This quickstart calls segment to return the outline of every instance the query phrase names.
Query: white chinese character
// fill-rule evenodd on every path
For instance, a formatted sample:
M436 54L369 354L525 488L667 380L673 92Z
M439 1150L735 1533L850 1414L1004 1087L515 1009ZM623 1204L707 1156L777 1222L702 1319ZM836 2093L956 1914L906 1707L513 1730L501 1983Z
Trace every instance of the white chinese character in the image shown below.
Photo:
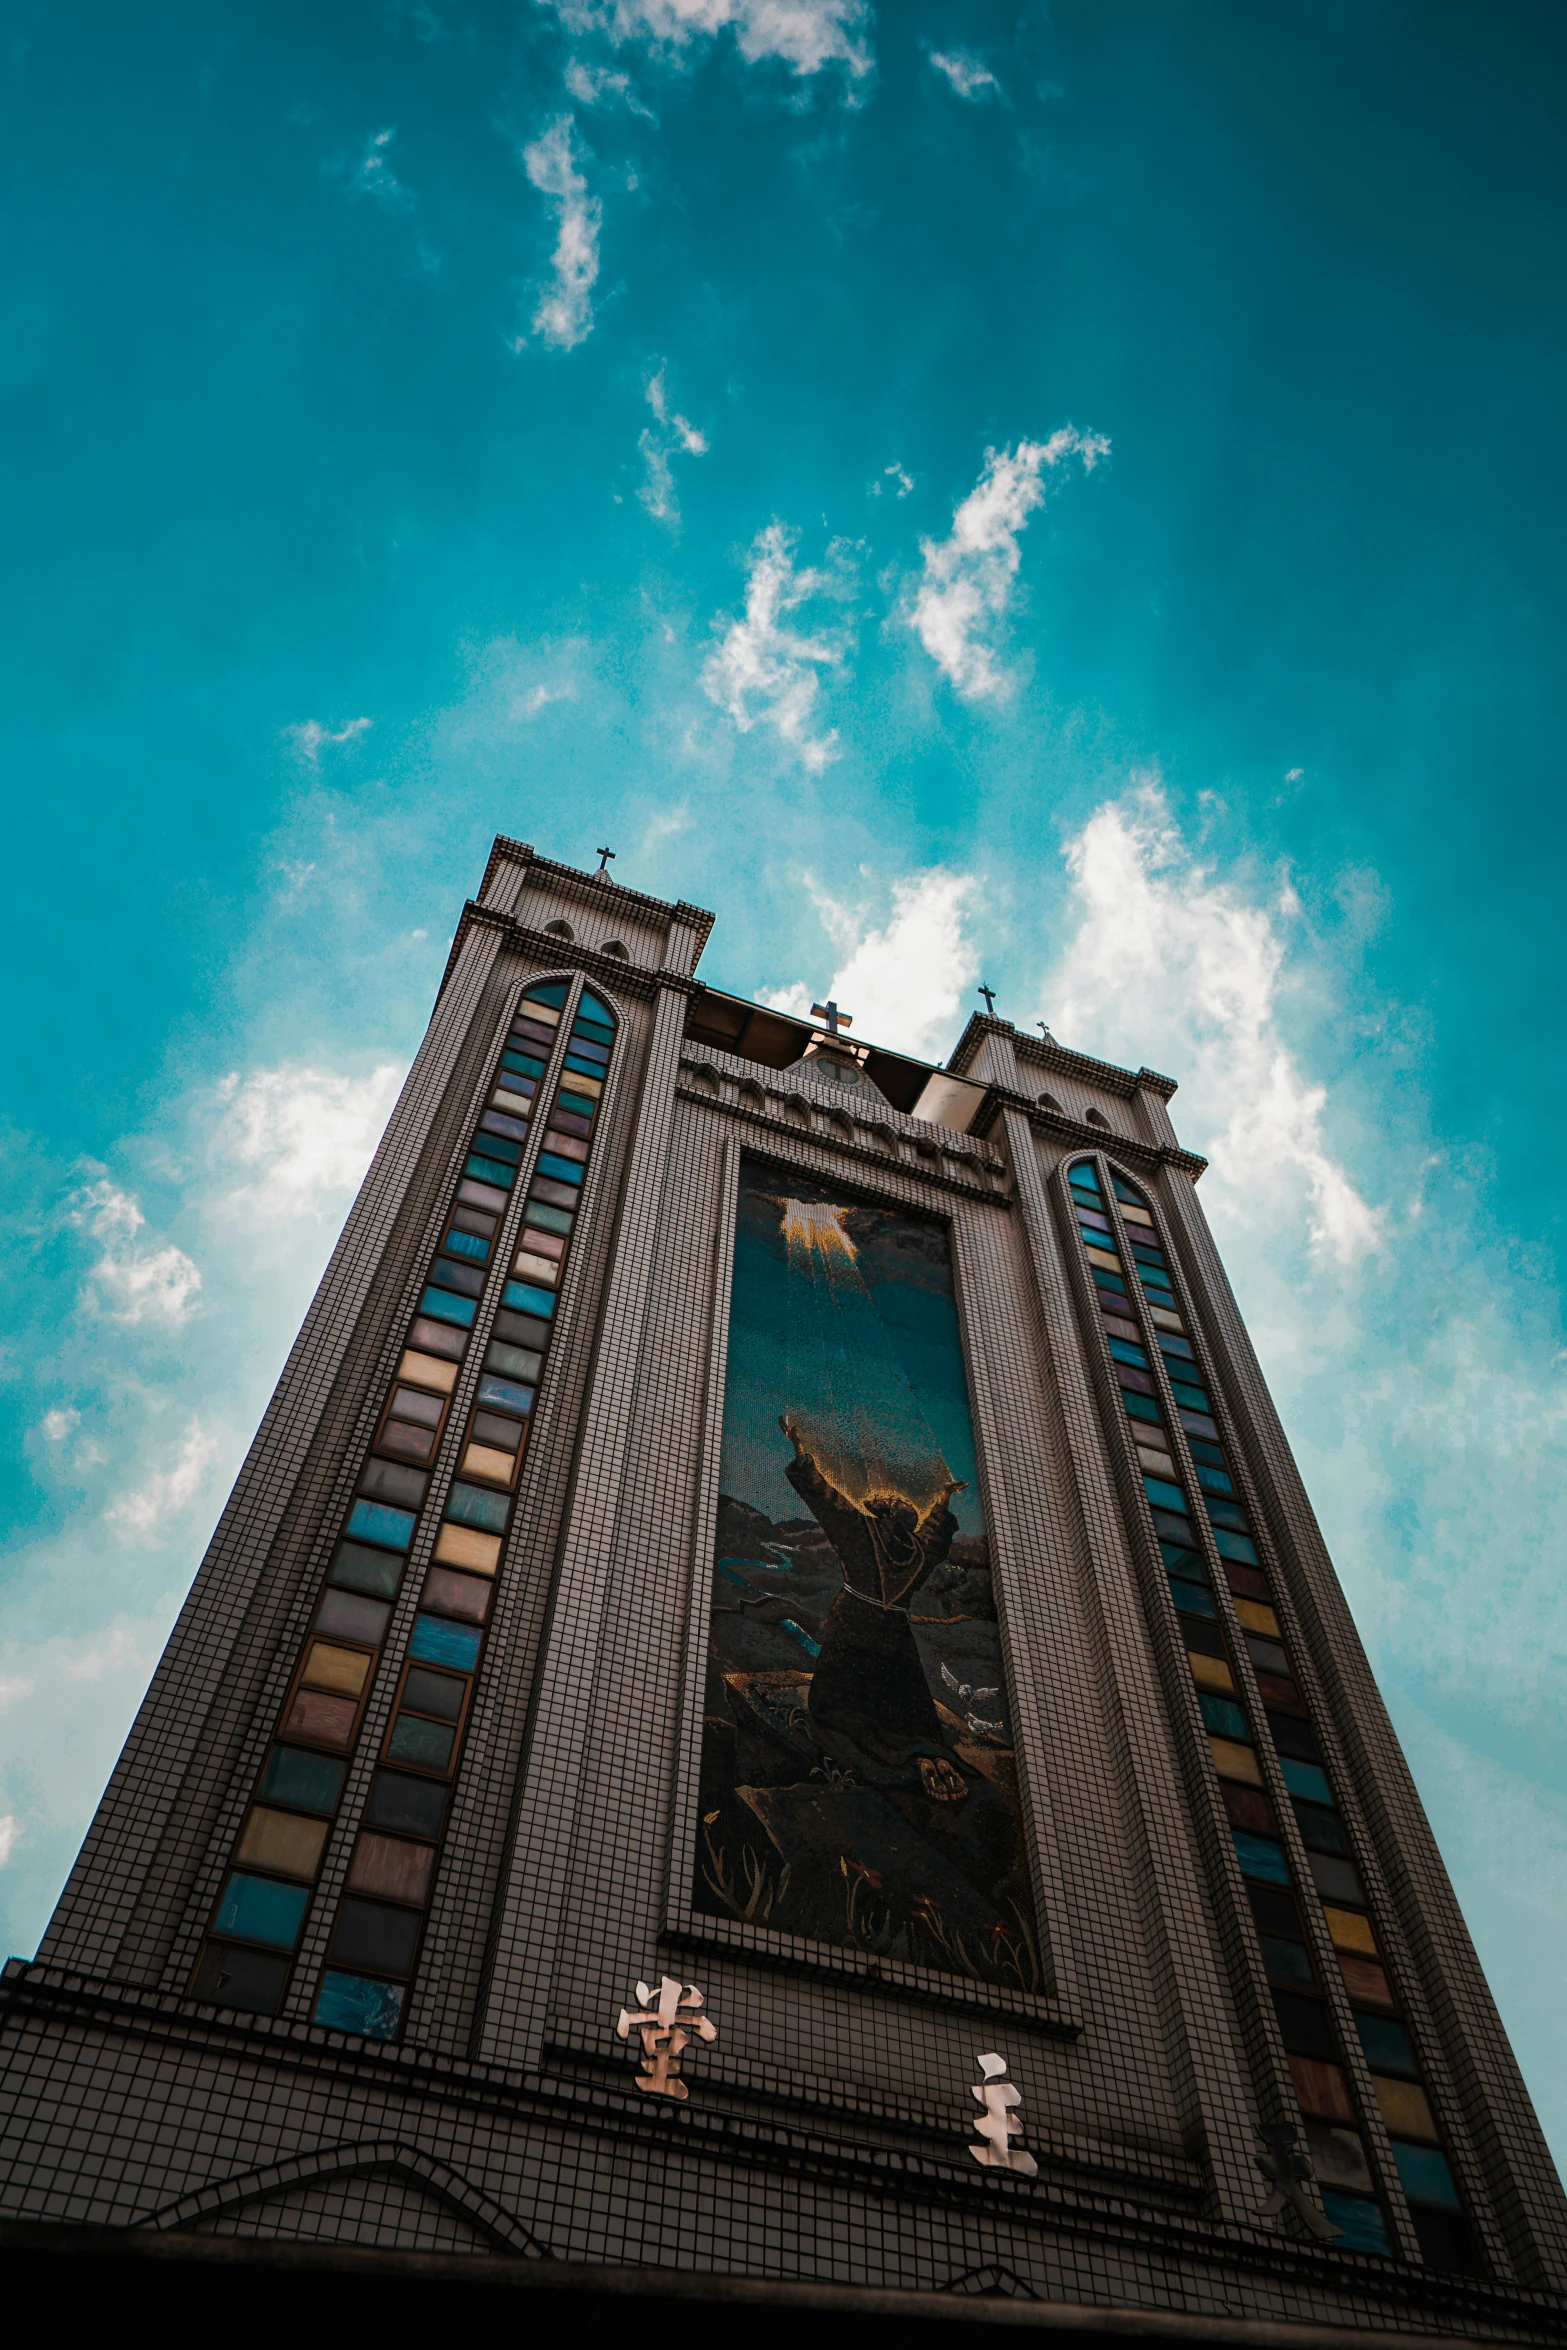
M703 2012L703 1994L695 1985L685 1986L666 1976L661 1979L657 1997L643 1981L635 1985L638 2012L621 2009L616 2027L618 2036L625 2040L637 2028L644 2051L636 2085L639 2090L684 2100L689 2090L679 2076L679 2058L694 2034L707 2043L717 2040L716 2028Z
M1011 2147L1009 2140L1021 2134L1022 2125L1016 2110L1022 2102L1020 2090L1004 2078L1008 2069L1007 2059L992 2051L975 2057L983 2076L983 2085L973 2085L971 2093L984 2110L973 2126L984 2144L969 2147L970 2154L982 2166L1006 2169L1026 2177L1037 2176L1037 2163L1024 2149Z

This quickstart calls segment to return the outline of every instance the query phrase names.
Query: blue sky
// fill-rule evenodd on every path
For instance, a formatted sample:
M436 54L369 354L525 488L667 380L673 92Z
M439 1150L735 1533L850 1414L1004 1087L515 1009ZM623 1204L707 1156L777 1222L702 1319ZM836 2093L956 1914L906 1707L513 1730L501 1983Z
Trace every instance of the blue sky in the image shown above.
M1547 2128L1567 2146L1567 2040L1554 1987L1567 1917L1567 1637L1556 1089L1541 1082L1560 997L1561 746L1547 684L1561 631L1562 23L1547 7L1066 0L1050 9L967 0L584 0L124 8L19 0L0 70L0 374L10 872L1 1217L14 1308L0 1361L0 1902L9 1948L31 1951L424 1021L456 916L498 829L576 863L609 841L624 882L717 908L709 978L790 1002L830 985L881 1041L942 1056L988 979L1005 1015L1179 1079L1178 1125L1215 1162L1202 1191Z

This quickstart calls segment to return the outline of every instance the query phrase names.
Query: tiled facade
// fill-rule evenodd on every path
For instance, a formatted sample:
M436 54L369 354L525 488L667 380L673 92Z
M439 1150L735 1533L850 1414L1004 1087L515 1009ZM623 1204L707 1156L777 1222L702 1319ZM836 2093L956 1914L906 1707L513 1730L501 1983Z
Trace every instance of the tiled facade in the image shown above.
M459 932L430 1028L39 1953L3 1983L0 2217L940 2292L985 2276L1042 2301L1518 2341L1558 2338L1567 2286L1567 2207L1229 1291L1167 1110L1172 1088L976 1018L950 1064L984 1093L965 1133L844 1093L820 1066L765 1067L691 1039L708 916L561 868L501 839ZM735 1210L741 1154L943 1221L951 1246L1046 1983L1028 1994L692 1911L690 1883ZM661 1973L699 1982L720 2036L686 2055L687 2103L641 2097L617 2012ZM975 2051L1006 2053L1035 2177L971 2160ZM1300 2153L1291 2201L1259 2171L1260 2127ZM1346 1877L1312 1857L1340 1836Z

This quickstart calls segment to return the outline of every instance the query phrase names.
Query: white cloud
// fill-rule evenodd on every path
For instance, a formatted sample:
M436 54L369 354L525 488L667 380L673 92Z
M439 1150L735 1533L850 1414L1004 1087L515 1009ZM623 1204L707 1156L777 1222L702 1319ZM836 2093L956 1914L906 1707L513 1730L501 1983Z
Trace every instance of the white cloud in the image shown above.
M959 97L970 103L980 103L990 98L1003 96L1001 85L992 71L971 52L964 50L930 53L930 63L945 79Z
M646 398L657 427L645 427L638 442L645 463L645 479L639 495L648 512L657 519L676 523L679 512L671 463L674 454L703 455L709 445L704 435L669 404L663 363L646 383Z
M701 671L704 690L744 733L761 722L773 726L812 772L819 772L838 754L836 729L820 736L811 730L822 674L842 666L848 645L842 628L802 633L788 625L789 617L814 598L841 598L853 588L849 550L839 541L829 547L824 569L794 568L797 535L776 521L759 534L752 547L744 617L729 623Z
M0 1711L12 1703L21 1701L32 1693L36 1685L33 1679L20 1676L0 1677Z
M391 165L389 150L397 135L394 128L385 128L370 137L350 182L351 194L368 196L388 210L405 211L411 208L414 200L411 194L397 179Z
M541 297L532 318L532 329L548 344L568 351L584 341L593 329L592 290L599 273L598 243L603 211L598 199L588 194L586 178L575 160L576 137L570 116L562 115L522 153L529 182L557 207L557 236L552 261L555 282Z
M197 1499L220 1452L219 1442L192 1417L170 1468L154 1473L143 1486L124 1495L105 1512L106 1521L127 1539L156 1540L164 1527Z
M45 1413L39 1425L41 1433L48 1442L56 1445L64 1442L80 1424L81 1413L73 1407L54 1407Z
M103 1252L87 1276L95 1290L84 1292L84 1300L107 1310L113 1319L129 1327L162 1322L174 1327L186 1320L202 1287L202 1275L192 1260L171 1243L160 1248L144 1246L136 1239L147 1223L136 1199L104 1178L78 1192L69 1212L69 1220L103 1244Z
M127 1670L144 1671L153 1659L139 1638L126 1627L118 1627L100 1646L65 1664L64 1671L68 1678L80 1681L96 1681ZM194 1495L206 1468L218 1450L215 1441L202 1438L201 1443L211 1445L189 1482L189 1490L180 1492L167 1513L154 1512L154 1516L170 1513ZM181 1463L172 1474L175 1479L182 1475L186 1455L182 1454ZM188 1434L185 1451L190 1451L191 1438ZM137 1520L137 1531L144 1530ZM193 1422L192 1433L198 1433Z
M1021 557L1017 539L1045 495L1044 474L1074 455L1089 469L1110 452L1107 439L1063 426L1043 442L1022 441L1008 451L989 450L977 486L955 510L951 535L943 542L921 539L924 571L908 618L923 646L964 699L979 699L1005 693L1008 684L984 632L1005 613Z
M20 1823L14 1814L0 1815L0 1866L4 1866L9 1859L19 1839L20 1833Z
M566 66L564 77L566 89L580 104L597 109L607 108L619 101L634 115L656 124L657 116L641 99L627 74L614 72L607 68L591 66L573 57Z
M820 889L808 875L805 882L841 959L824 994L800 982L759 997L773 1008L809 1018L812 1001L836 999L853 1018L855 1036L929 1059L944 1054L961 1021L963 1003L978 976L979 957L965 927L978 886L976 876L938 868L894 883L892 915L880 929L868 927L865 918Z
M363 1077L292 1064L224 1079L216 1091L224 1113L218 1144L219 1157L244 1177L228 1202L259 1222L319 1221L340 1209L361 1181L390 1112L405 1072L400 1064L385 1062Z
M1305 1078L1279 1026L1286 947L1269 910L1217 878L1191 854L1173 823L1157 782L1144 781L1127 796L1098 808L1067 849L1083 921L1066 957L1050 1022L1058 1037L1091 1051L1110 1050L1133 1036L1139 1060L1161 1049L1180 1060L1184 1099L1203 1124L1216 1165L1207 1187L1246 1202L1246 1212L1285 1212L1304 1196L1313 1249L1344 1266L1353 1263L1378 1244L1378 1221L1325 1141L1322 1118L1327 1089Z
M910 494L914 487L914 479L900 464L894 463L886 466L882 477L871 484L870 495L881 497L889 479L893 485L892 493L899 501Z
M318 763L322 748L354 742L373 726L373 721L368 716L359 716L334 732L313 720L289 726L283 730L285 737L292 742L300 759L314 768Z
M868 0L540 0L555 7L566 29L578 36L596 35L617 46L638 45L656 52L667 65L692 65L701 45L731 31L740 55L748 64L779 61L798 77L809 77L837 65L856 80L871 71L873 58L866 38L872 16Z

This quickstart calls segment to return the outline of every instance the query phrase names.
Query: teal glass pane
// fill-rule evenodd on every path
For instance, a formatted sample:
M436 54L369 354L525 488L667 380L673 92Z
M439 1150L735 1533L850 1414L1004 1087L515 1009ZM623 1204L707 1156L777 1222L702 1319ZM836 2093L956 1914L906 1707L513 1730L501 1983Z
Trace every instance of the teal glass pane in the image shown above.
M485 1358L486 1366L523 1381L533 1381L538 1378L542 1365L541 1353L492 1339Z
M1173 1294L1173 1284L1167 1272L1139 1253L1137 1259L1139 1270L1146 1287L1159 1289Z
M1172 1379L1172 1391L1178 1403L1188 1410L1210 1415L1212 1408L1209 1398L1203 1390L1179 1380Z
M1403 2026L1393 2018L1356 2011L1355 2022L1368 2064L1373 2070L1412 2079L1419 2079L1419 2070L1411 2043Z
M502 1068L537 1080L543 1077L546 1065L544 1060L532 1054L524 1053L515 1049L507 1049L501 1056Z
M291 1949L296 1941L310 1897L310 1888L291 1886L237 1872L229 1878L220 1899L214 1931L221 1934Z
M1074 1184L1080 1184L1097 1193L1099 1189L1097 1172L1092 1162L1078 1162L1069 1171L1069 1180Z
M513 1281L506 1284L503 1295L503 1304L516 1310L546 1317L554 1315L556 1301L554 1293L522 1282Z
M1380 2208L1370 2199L1325 2189L1322 2193L1323 2208L1329 2220L1340 2232L1333 2248L1391 2257L1391 2250Z
M1146 1207L1146 1202L1138 1192L1126 1184L1118 1176L1112 1176L1112 1184L1116 1197L1124 1204Z
M1290 1881L1283 1847L1271 1839L1232 1826L1231 1833L1243 1876L1276 1885L1288 1885Z
M565 979L538 984L530 988L522 999L523 1003L535 1003L558 1009L563 1008L569 991L570 981Z
M1235 1490L1232 1480L1224 1471L1218 1468L1199 1464L1197 1470L1198 1482L1205 1492L1220 1494L1233 1495Z
M416 1522L416 1513L365 1500L355 1502L347 1527L348 1536L401 1552L409 1547Z
M465 1175L502 1189L509 1189L515 1180L515 1168L500 1161L474 1154L469 1157L464 1169Z
M448 1764L455 1740L455 1731L448 1726L406 1715L395 1723L388 1745L388 1754L392 1759L429 1769L444 1770Z
M1260 1566L1260 1559L1251 1541L1243 1535L1215 1528L1214 1539L1221 1556L1254 1566Z
M578 1040L608 1049L614 1042L613 1031L599 1022L579 1017L572 1027L571 1036L574 1043Z
M524 1226L529 1225L561 1235L570 1235L574 1221L573 1214L530 1198L524 1212Z
M449 1253L471 1259L482 1265L488 1260L490 1243L476 1235L453 1230L448 1232L442 1247Z
M1143 1350L1129 1342L1111 1338L1108 1343L1113 1360L1146 1370L1148 1366L1148 1358Z
M1439 2150L1395 2140L1392 2147L1401 2183L1410 2202L1456 2211L1460 2208L1458 2193L1445 2157Z
M595 1020L609 1028L613 1034L616 1017L605 1004L590 992L585 990L579 1002L579 1018L584 1017Z
M578 1074L602 1079L604 1075L604 1065L588 1057L584 1054L568 1049L564 1065L565 1069L574 1071Z
M405 1992L404 1987L330 1970L324 1974L312 2019L317 2025L373 2039L391 2039L399 2027Z
M1099 1290L1127 1300L1128 1294L1125 1283L1121 1276L1095 1265L1091 1270L1092 1278Z
M482 1131L474 1139L473 1149L485 1155L515 1166L521 1159L521 1147L516 1141L508 1139L492 1130Z
M509 1496L491 1493L463 1483L457 1483L452 1486L445 1513L447 1518L463 1524L495 1532L504 1532L509 1509Z
M347 1762L281 1745L270 1756L259 1791L263 1798L303 1810L329 1815L335 1810L347 1773Z
M1263 1935L1260 1939L1266 1971L1271 1979L1292 1982L1310 1989L1315 1989L1315 1980L1308 1952L1300 1943Z
M1211 1593L1201 1586L1171 1576L1171 1592L1174 1605L1181 1612L1206 1618L1216 1618L1216 1607Z
M1215 1527L1224 1526L1235 1532L1243 1534L1248 1531L1249 1522L1241 1508L1236 1504L1205 1493L1204 1498L1206 1513L1210 1521Z
M420 1302L419 1311L427 1316L464 1328L471 1327L476 1311L476 1301L442 1288L426 1288Z
M478 1631L421 1614L417 1619L409 1650L410 1658L449 1666L470 1673L477 1664L481 1637Z
M1350 1848L1346 1835L1336 1813L1297 1800L1294 1806L1303 1841L1310 1851L1349 1856Z
M560 1157L557 1153L541 1152L538 1162L538 1172L552 1179L579 1186L583 1180L584 1169L578 1162Z
M1130 1417L1162 1426L1161 1414L1157 1405L1152 1399L1128 1390L1121 1390L1124 1409Z
M1143 1484L1150 1501L1155 1507L1183 1514L1187 1512L1187 1504L1180 1489L1162 1480L1144 1475Z
M1233 1701L1206 1693L1199 1693L1199 1707L1205 1726L1213 1733L1250 1744L1250 1735L1246 1717L1241 1707Z
M1290 1794L1331 1806L1333 1800L1330 1784L1324 1771L1315 1765L1291 1757L1280 1756L1280 1768Z
M1161 1541L1160 1547L1163 1560L1168 1572L1173 1576L1180 1576L1196 1582L1208 1583L1207 1568L1196 1552L1169 1541Z
M479 1380L478 1401L498 1408L521 1418L526 1418L531 1411L535 1392L533 1387L487 1373Z
M406 1562L402 1558L363 1548L355 1542L344 1542L340 1547L328 1578L333 1585L372 1594L384 1598L396 1597Z

